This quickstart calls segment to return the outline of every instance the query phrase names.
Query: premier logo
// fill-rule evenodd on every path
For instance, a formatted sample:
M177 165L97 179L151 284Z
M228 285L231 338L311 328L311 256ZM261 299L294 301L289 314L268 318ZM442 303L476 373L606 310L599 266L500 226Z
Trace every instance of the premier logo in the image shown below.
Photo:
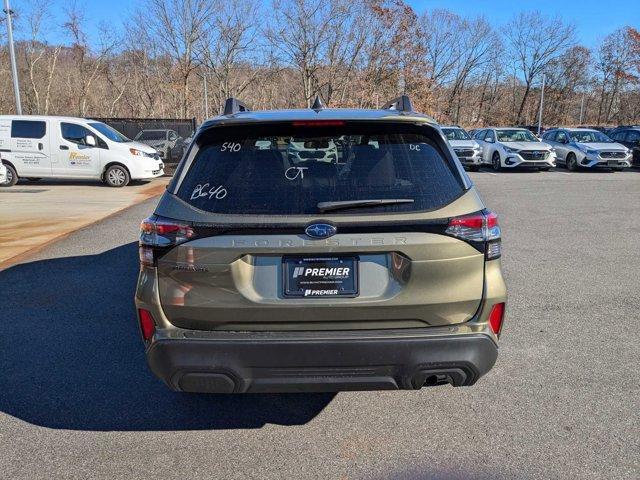
M318 268L314 268L296 267L293 272L293 278L297 278L300 276L315 276L319 277L332 276L348 276L350 272L350 267L336 267Z
M321 296L336 295L338 294L338 290L315 290L307 289L303 292L305 297L310 296Z

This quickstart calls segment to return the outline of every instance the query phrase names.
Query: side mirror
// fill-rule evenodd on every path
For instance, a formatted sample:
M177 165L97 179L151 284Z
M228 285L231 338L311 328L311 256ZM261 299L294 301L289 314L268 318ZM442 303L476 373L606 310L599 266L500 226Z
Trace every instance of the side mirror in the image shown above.
M487 142L490 143L495 143L495 140L492 138L488 138L484 140Z
M85 144L88 146L95 147L96 145L96 138L92 135L86 135L85 140Z

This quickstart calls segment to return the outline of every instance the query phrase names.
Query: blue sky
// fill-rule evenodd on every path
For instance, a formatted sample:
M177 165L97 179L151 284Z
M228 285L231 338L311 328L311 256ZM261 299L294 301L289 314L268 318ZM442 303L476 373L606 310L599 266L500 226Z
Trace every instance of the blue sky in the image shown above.
M507 25L513 15L526 10L538 10L549 15L559 15L576 26L577 37L581 43L592 48L606 35L621 26L630 25L640 29L640 0L462 0L406 0L418 12L435 8L445 8L464 16L483 16L496 25ZM85 11L88 26L94 27L102 21L120 29L122 18L142 4L144 0L86 0L78 3ZM13 9L19 10L29 5L29 0L11 0ZM67 4L67 0L52 0L52 4L60 11L60 7ZM49 41L54 41L59 34L52 32ZM91 34L90 38L95 41L95 37Z

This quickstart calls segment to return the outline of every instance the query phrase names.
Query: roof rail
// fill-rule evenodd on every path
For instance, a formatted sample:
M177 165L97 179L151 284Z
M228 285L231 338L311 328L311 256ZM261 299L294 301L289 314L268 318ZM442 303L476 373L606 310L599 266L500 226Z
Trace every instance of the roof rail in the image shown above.
M231 115L240 112L250 111L246 104L236 98L230 97L225 102L224 110L222 115Z
M411 101L408 95L402 95L397 97L383 105L382 109L388 109L406 112L413 112L413 109Z

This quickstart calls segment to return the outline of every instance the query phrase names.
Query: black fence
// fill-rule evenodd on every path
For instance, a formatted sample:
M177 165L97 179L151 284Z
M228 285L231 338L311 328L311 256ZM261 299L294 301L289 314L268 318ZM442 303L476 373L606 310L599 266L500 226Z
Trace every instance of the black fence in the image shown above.
M174 164L180 161L196 129L196 119L168 119L146 118L93 118L112 127L131 139L147 144L158 151L166 163Z

